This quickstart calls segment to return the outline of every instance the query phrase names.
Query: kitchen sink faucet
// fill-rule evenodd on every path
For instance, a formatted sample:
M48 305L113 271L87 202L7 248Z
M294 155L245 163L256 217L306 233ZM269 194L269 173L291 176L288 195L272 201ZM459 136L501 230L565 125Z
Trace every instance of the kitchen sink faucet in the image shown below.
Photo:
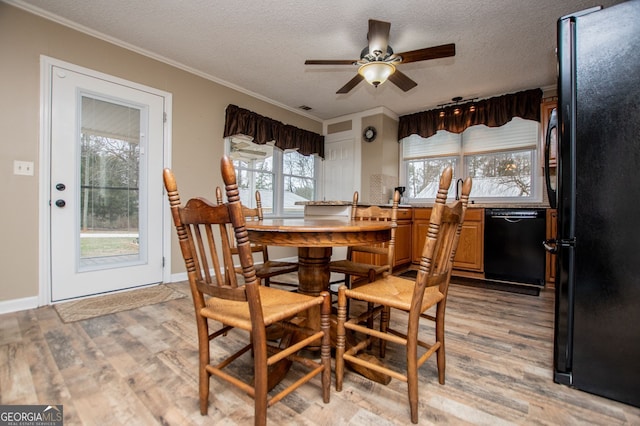
M455 200L459 200L460 198L460 194L461 188L464 182L462 178L458 178L456 182L455 199Z

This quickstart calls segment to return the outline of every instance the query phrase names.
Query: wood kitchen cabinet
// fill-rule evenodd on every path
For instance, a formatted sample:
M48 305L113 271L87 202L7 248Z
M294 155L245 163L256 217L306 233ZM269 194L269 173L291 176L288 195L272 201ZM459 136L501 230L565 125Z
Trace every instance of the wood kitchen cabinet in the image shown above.
M541 164L543 168L545 166L544 157L545 143L548 123L552 110L557 107L557 98L553 97L545 100L541 104L541 124L542 126L540 150L541 154ZM549 168L556 168L557 148L557 132L554 132L551 137L550 150L550 155Z
M546 214L546 239L555 239L557 235L557 209L547 209ZM546 270L545 277L547 285L553 286L555 285L556 269L556 255L546 251Z
M395 252L393 264L394 268L401 265L412 263L412 209L398 209L397 216L398 220L395 237Z
M419 263L429 224L429 220L432 208L413 208L413 220L412 253L412 262L417 264Z
M478 273L482 273L484 269L484 209L480 208L470 208L466 210L465 220L463 224L458 247L454 261L454 269ZM415 208L413 218L413 240L412 244L413 258L413 263L419 263L422 250L427 233L431 211L431 208Z
M464 221L456 254L453 265L454 269L478 272L484 272L484 209L476 208L469 208L466 212Z

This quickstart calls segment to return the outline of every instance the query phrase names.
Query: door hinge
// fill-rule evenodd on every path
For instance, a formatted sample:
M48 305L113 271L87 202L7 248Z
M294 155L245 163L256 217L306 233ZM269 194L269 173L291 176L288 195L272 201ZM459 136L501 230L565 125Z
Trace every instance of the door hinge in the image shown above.
M163 114L163 122L166 123L167 121L167 114L165 111Z
M162 267L165 267L165 257L162 257Z

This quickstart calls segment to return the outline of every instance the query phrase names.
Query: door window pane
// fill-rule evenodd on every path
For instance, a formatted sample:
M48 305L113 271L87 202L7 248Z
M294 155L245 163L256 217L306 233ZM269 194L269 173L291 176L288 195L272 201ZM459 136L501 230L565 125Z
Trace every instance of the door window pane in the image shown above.
M138 259L140 254L139 239L139 214L140 134L140 109L133 108L84 96L82 100L80 146L80 265L88 267L100 264L119 262Z

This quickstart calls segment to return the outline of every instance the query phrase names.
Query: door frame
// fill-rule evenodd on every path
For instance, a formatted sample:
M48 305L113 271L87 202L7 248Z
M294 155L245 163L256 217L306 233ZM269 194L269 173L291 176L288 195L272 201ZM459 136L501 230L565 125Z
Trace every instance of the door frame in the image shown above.
M45 55L40 55L40 129L39 152L39 230L38 234L39 244L39 283L38 306L51 305L51 211L50 207L51 195L49 190L51 186L50 174L51 146L51 108L52 95L51 80L53 67L57 66L73 71L154 94L165 99L164 106L165 121L164 126L163 159L163 167L171 167L172 105L172 94L164 91L59 60ZM163 235L162 239L163 269L162 283L171 282L171 227L169 207L167 203L163 203L162 222Z

